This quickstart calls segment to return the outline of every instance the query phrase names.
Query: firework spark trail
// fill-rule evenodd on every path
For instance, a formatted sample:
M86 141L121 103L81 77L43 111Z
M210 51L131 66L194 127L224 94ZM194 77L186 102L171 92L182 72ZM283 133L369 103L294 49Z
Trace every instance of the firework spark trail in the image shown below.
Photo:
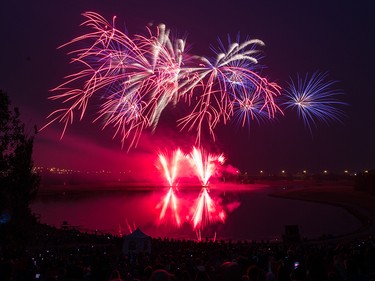
M175 180L176 179L179 166L179 163L184 156L181 150L178 149L173 152L171 157L169 158L164 154L160 153L158 158L164 172L164 176L168 182L170 186L169 190L167 194L163 199L163 206L159 217L159 221L164 221L166 213L168 208L172 211L173 218L177 226L180 226L181 223L178 211L178 204L179 206L178 200L174 192Z
M214 129L221 119L225 125L235 113L236 107L234 106L239 98L257 98L258 102L263 101L257 112L264 115L271 119L275 117L276 112L282 112L275 102L274 98L280 94L280 88L277 84L268 82L266 79L261 77L249 68L249 64L243 61L244 66L229 66L230 62L217 65L212 65L207 58L201 58L200 68L181 69L181 73L188 72L194 74L193 78L180 85L180 97L184 97L191 104L191 100L196 100L192 110L187 116L183 117L177 121L181 129L187 128L188 132L196 127L197 135L197 142L199 145L201 137L203 124L206 123L211 136L215 139ZM241 55L236 55L237 60L250 60L249 56ZM232 57L227 60L233 61ZM202 62L206 62L205 66Z
M128 219L126 219L126 225L129 231L130 234L131 232L132 234L133 230L131 226L128 221ZM136 229L134 226L134 231Z
M275 113L282 110L276 105L274 98L280 94L280 87L257 74L258 51L255 46L264 46L261 40L247 40L243 43L230 43L226 50L222 45L215 60L185 54L185 40L179 39L171 40L170 31L162 24L157 27L154 33L150 28L148 36L136 35L132 38L115 28L115 16L111 24L101 16L92 12L87 12L82 15L86 18L82 25L91 28L92 32L80 36L61 46L64 47L81 42L89 43L89 47L72 51L68 54L74 56L71 62L80 64L84 69L66 77L66 81L51 91L58 93L49 98L53 100L61 100L66 107L53 111L48 117L49 121L43 128L55 122L64 123L62 137L68 126L73 123L76 112L80 112L79 119L83 118L90 100L94 96L101 96L104 101L98 111L98 117L93 121L103 120L103 129L109 125L115 128L114 137L121 134L121 141L124 146L126 139L130 139L129 149L137 144L140 136L145 128L155 129L163 110L171 103L175 104L183 98L193 107L190 114L178 120L178 125L181 129L196 130L197 135L196 140L200 143L203 125L207 124L211 136L215 139L214 130L221 119L225 124L234 114L238 99L249 99L256 98L263 103L257 111L252 110L251 115L254 119L254 112L267 112L268 118L274 118ZM242 122L243 126L250 119L246 118ZM81 82L82 86L75 86Z
M223 164L225 160L223 154L216 155L209 153L205 152L204 150L194 147L190 155L191 164L195 171L202 185L203 186L207 186L211 177L216 171L218 163Z
M312 132L312 125L316 127L318 122L322 122L328 124L332 122L341 122L341 121L345 115L340 106L346 106L347 104L337 99L337 97L343 93L331 87L337 82L328 80L328 74L315 72L310 77L306 73L305 79L297 75L297 84L292 80L290 81L289 86L286 90L286 98L289 99L283 103L287 108L292 108L297 110L298 115L303 121L306 127Z
M121 237L123 236L123 231L120 223L118 226L118 236Z
M192 220L193 228L196 229L202 229L209 224L214 223L218 221L224 222L226 218L225 212L221 209L219 205L216 204L210 196L206 187L203 187L201 191L197 201L196 206L194 206L194 212Z
M180 226L181 223L178 211L178 201L175 195L172 187L170 187L168 192L166 196L163 199L163 205L162 209L160 213L159 220L161 222L165 220L165 216L168 208L172 211L172 215L174 220L175 221L177 226Z
M258 112L262 114L265 112L269 119L274 118L276 113L282 111L275 101L275 97L280 95L280 87L275 83L270 83L267 79L263 78L250 68L252 68L251 63L257 63L257 60L242 49L249 45L261 42L260 40L251 40L240 46L236 43L231 46L227 54L222 53L218 54L216 62L212 62L202 56L199 63L200 67L194 69L195 76L183 93L189 92L188 101L197 100L190 114L178 120L178 124L182 129L187 128L189 131L196 127L197 133L196 143L200 143L202 125L206 122L211 136L215 139L214 129L221 119L224 124L235 114L236 104L239 98L251 99L256 98L263 103ZM194 98L197 94L198 92L198 97Z
M193 146L193 150L190 154L191 163L194 168L196 173L200 180L203 187L195 204L193 208L193 212L192 223L194 229L202 229L209 224L219 221L224 222L226 217L225 213L222 209L220 205L216 204L213 199L209 195L207 186L211 177L217 170L218 164L223 164L225 160L224 154L215 155L204 151Z
M209 180L217 171L218 165L225 163L225 157L221 154L215 155L210 153L206 153L204 150L193 147L190 156L184 155L180 149L175 150L169 157L165 154L159 153L158 159L165 178L168 182L170 186L168 192L163 198L161 203L159 203L157 207L162 208L159 217L159 222L164 222L167 220L166 215L169 209L173 221L178 228L181 225L180 212L181 207L175 194L175 180L177 177L178 169L181 160L187 158L189 163L200 180L203 187L197 200L192 209L190 210L193 214L191 222L195 230L202 229L209 224L219 221L224 222L226 217L226 213L223 210L222 206L214 201L210 196L207 188Z
M183 157L184 156L181 150L177 148L173 153L170 159L168 159L167 155L160 153L159 156L159 162L161 163L164 174L165 177L171 187L175 186L175 181L179 167L179 163Z
M67 81L51 91L61 91L63 93L51 96L51 100L62 99L64 103L71 103L70 107L65 108L54 111L48 117L52 119L46 126L54 122L64 122L63 136L67 128L67 126L73 122L75 110L81 111L80 120L86 111L89 99L95 94L102 91L107 101L102 104L99 115L95 120L104 119L103 129L110 124L116 128L115 137L117 133L122 133L122 143L129 137L133 137L130 147L136 144L144 128L149 127L155 128L161 113L171 100L177 101L176 95L178 88L177 80L181 58L185 43L180 39L174 50L164 25L160 25L155 36L150 33L150 38L139 36L133 39L113 27L102 17L94 13L88 12L83 15L88 19L82 24L94 28L94 32L78 37L69 42L62 47L81 41L93 41L91 47L70 52L75 56L71 62L81 63L85 69L75 74L66 77ZM84 81L83 89L69 88L79 81ZM118 87L112 85L122 85Z
M261 97L254 95L250 96L239 93L234 102L234 111L233 120L236 120L238 125L243 127L247 124L250 124L254 119L259 124L264 120L268 120L269 116L267 112L263 110L264 102Z

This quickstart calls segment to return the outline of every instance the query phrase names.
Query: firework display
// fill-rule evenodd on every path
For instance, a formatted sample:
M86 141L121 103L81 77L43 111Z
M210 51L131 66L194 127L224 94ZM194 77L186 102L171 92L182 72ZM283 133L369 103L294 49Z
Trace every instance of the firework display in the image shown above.
M286 109L295 109L309 131L320 123L329 123L342 120L344 113L340 107L347 104L337 99L341 92L333 89L334 81L329 81L327 73L315 73L304 78L298 76L296 83L291 79L284 91L280 85L263 76L263 67L259 62L262 57L261 49L264 45L263 41L256 39L247 39L242 42L238 36L234 43L229 37L227 45L220 41L212 57L205 57L186 52L186 40L173 37L169 29L163 24L147 27L147 35L128 35L115 27L116 16L111 23L97 13L87 12L83 14L86 20L81 24L92 31L70 41L59 48L74 45L87 46L70 52L73 63L81 67L79 71L67 76L64 82L52 90L53 94L49 99L62 101L63 107L52 112L48 117L48 122L42 129L55 122L63 124L62 137L78 115L78 119L82 119L92 104L98 105L94 121L100 121L103 128L114 127L114 137L118 136L124 146L126 142L129 149L136 146L144 130L155 131L163 113L168 108L175 110L184 109L175 121L178 128L195 134L195 145L189 153L184 153L179 149L172 152L158 155L159 166L168 185L168 190L158 206L160 210L159 222L167 221L167 213L171 215L174 225L180 227L187 216L194 230L200 233L207 225L219 222L225 223L227 215L220 201L210 196L209 181L225 161L223 154L212 154L200 148L203 136L206 132L215 142L215 129L219 123L226 124L231 120L242 127L249 126L254 121L258 123L284 115ZM181 205L177 195L179 169L183 163L191 168L200 181L200 193L185 216L181 215L181 209L186 207Z
M179 163L183 158L184 156L181 150L177 148L177 150L173 152L171 159L170 157L169 159L167 155L160 153L159 156L159 162L161 163L162 169L170 187L176 186L175 185L175 181L179 167Z
M123 144L129 138L129 148L136 145L142 132L146 128L154 130L164 109L169 105L184 102L189 105L190 113L176 121L180 129L195 130L197 142L200 142L203 126L206 126L213 139L215 126L221 121L225 123L234 115L241 116L243 126L251 119L256 119L263 115L273 119L276 113L282 111L274 100L280 93L280 86L259 75L258 55L260 51L256 48L265 45L262 41L255 39L231 43L225 49L222 43L214 59L185 53L185 40L172 38L168 29L161 23L154 32L149 28L148 36L136 35L132 38L115 28L115 17L112 24L96 13L87 12L82 15L87 19L82 25L92 28L92 32L78 37L60 47L64 47L81 41L87 43L87 48L71 51L72 62L81 65L82 70L66 77L66 81L51 91L57 93L49 98L53 100L61 100L65 107L54 111L48 116L49 121L45 126L55 122L64 123L63 136L69 124L74 121L76 114L82 119L93 96L100 98L100 106L96 120L102 120L104 128L110 126L115 128L114 136L120 135Z
M164 176L170 186L168 192L162 201L162 209L160 213L159 220L162 221L165 219L166 213L168 209L172 211L173 220L178 227L181 223L180 220L180 216L178 212L178 199L175 194L176 180L177 175L179 167L179 162L183 159L183 155L182 150L178 149L173 152L171 157L169 157L165 154L160 153L158 158L161 165Z
M289 83L289 86L286 90L286 96L287 100L283 104L288 108L295 108L297 111L299 116L303 121L306 127L311 131L313 126L317 126L317 122L329 123L335 121L341 121L345 115L343 110L340 107L347 105L345 102L340 101L337 97L343 94L341 91L337 90L332 87L336 82L328 80L328 74L315 72L310 77L307 73L304 79L298 75L296 84L292 79Z
M196 132L196 143L200 144L203 129L208 131L215 141L214 129L220 121L225 124L232 119L242 126L249 126L252 121L260 122L266 119L274 119L277 113L284 114L276 100L282 93L281 87L260 74L263 67L258 63L261 58L259 47L265 46L262 40L250 39L240 42L239 36L234 43L228 37L228 46L219 40L219 48L214 50L215 54L214 58L185 53L186 40L173 37L163 23L152 30L149 26L147 36L137 34L131 37L115 27L115 16L111 23L97 13L87 12L82 14L86 19L82 25L91 28L91 32L77 37L59 48L82 42L88 47L71 51L72 62L80 65L82 70L67 76L66 81L52 90L55 94L49 98L53 100L61 100L64 107L53 111L48 117L48 121L44 128L55 122L63 123L62 137L77 115L82 119L93 96L101 100L95 121L101 120L103 128L110 126L114 127L114 136L120 136L123 146L127 139L129 148L136 146L144 129L148 128L153 131L157 126L161 115L168 105L188 104L188 114L176 120L178 128ZM317 121L338 121L344 113L336 107L346 104L334 98L338 93L329 87L335 83L327 80L327 74L314 73L309 80L307 74L304 81L299 76L296 83L291 81L285 95L286 101L281 105L295 109L311 132L311 123L315 125Z
M236 121L242 127L249 126L251 122L272 119L279 113L283 116L283 111L275 100L283 93L281 87L260 74L262 67L259 63L261 57L259 48L265 44L259 39L249 39L241 42L239 36L234 43L228 37L228 47L221 40L213 58L185 53L186 40L172 37L165 25L161 23L153 30L149 27L147 36L137 34L131 37L115 27L115 16L111 23L95 12L87 12L82 15L86 18L82 25L90 28L92 32L80 36L61 46L65 47L80 42L85 43L87 47L71 51L72 62L80 65L82 70L67 76L66 81L52 90L55 94L49 98L53 100L61 100L65 107L53 111L48 117L49 121L42 129L55 122L63 123L62 137L77 114L81 120L85 114L90 101L95 96L101 100L95 121L101 120L103 129L111 125L114 129L114 136L120 136L123 146L127 139L129 148L136 146L144 129L148 128L153 131L157 127L161 114L169 104L177 105L183 102L189 106L188 114L176 120L178 128L196 132L196 143L200 144L203 129L207 130L215 141L214 129L220 121L225 124L230 120ZM310 79L307 74L304 80L298 76L297 83L290 81L285 95L286 101L280 104L296 110L307 128L311 131L311 125L319 121L327 122L340 120L344 113L336 107L346 104L336 99L338 93L330 87L335 83L327 80L327 74L314 73Z
M224 223L226 218L226 214L223 209L220 205L216 204L209 194L207 187L203 187L198 198L196 203L194 206L194 212L192 221L193 229L202 229L208 225L216 222L220 222Z
M207 186L209 182L210 177L214 174L217 167L217 163L223 164L225 160L225 158L222 154L218 155L215 155L204 151L195 147L193 147L193 149L189 156L192 165L198 176L202 186Z
M159 220L160 222L164 221L166 215L167 209L171 210L173 218L173 220L177 226L181 226L180 216L178 210L178 206L179 204L173 189L174 188L170 187L167 194L166 195L163 199L162 205L162 209L160 213Z
M178 175L177 171L180 169L180 165L186 169L188 165L193 173L199 180L202 187L198 197L189 212L192 218L190 221L194 230L199 230L203 229L208 225L217 222L225 222L226 214L221 205L212 198L209 193L209 179L219 171L219 167L225 162L225 157L221 154L213 154L194 146L189 154L183 154L180 148L171 153L172 157L167 157L167 155L160 153L158 159L159 167L170 186L167 193L162 199L159 205L160 211L159 221L162 222L166 220L166 212L170 211L173 221L176 226L181 226L181 221L179 211L181 208L187 206L181 206L175 194L177 185L175 181Z

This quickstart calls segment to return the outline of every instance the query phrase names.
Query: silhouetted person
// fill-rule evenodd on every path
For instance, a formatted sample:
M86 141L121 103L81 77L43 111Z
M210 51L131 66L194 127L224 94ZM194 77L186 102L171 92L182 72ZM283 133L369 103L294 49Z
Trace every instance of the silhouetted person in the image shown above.
M123 281L120 274L118 270L113 270L110 278L110 281Z
M281 265L281 267L280 265L277 271L277 280L280 281L288 281L292 280L290 278L290 273L288 269L285 265Z
M210 279L206 271L198 271L195 278L195 281L209 281Z
M306 267L308 274L307 279L313 281L320 281L326 279L326 270L323 258L321 255L314 253L307 257L306 263Z
M143 272L142 279L142 280L146 280L148 281L150 278L153 271L152 267L150 266L146 266Z
M249 281L258 281L258 277L260 272L260 270L256 265L252 265L247 271L247 276L248 274Z
M327 280L328 281L340 281L343 279L341 279L339 274L338 273L334 271L330 271L329 273L328 271Z
M157 269L151 274L150 281L170 281L172 280L170 274L165 270L161 269Z
M221 280L224 281L240 281L242 277L241 272L241 270L239 264L235 262L225 262L220 266L220 270Z
M359 269L358 262L355 260L351 258L350 258L345 261L345 264L347 273L347 277L346 281L364 281L369 280L362 275Z
M300 267L299 267L295 269L294 269L292 273L291 274L291 280L294 281L304 281L306 278L304 269Z

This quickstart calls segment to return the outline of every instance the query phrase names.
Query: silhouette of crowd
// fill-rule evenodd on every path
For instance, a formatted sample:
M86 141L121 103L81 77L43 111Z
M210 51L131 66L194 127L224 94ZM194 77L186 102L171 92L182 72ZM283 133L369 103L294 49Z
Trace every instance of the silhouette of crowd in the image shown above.
M164 239L152 239L152 250L150 254L124 255L122 251L123 238L107 234L89 234L80 232L76 230L62 230L44 225L40 225L36 235L26 248L22 249L22 255L19 250L15 256L5 256L0 252L0 280L88 280L146 281L150 280L195 281L217 280L244 281L324 281L375 280L375 237L369 237L352 240L331 240L315 242L303 242L291 244L283 242L223 241L203 241Z

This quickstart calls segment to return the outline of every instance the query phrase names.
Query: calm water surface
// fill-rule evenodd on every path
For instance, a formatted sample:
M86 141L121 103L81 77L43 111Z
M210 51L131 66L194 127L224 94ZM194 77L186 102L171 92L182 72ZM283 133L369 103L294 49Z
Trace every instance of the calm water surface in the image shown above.
M32 209L35 213L40 215L41 222L60 227L63 221L84 231L95 231L127 234L136 227L140 227L143 232L154 237L170 237L195 239L198 233L191 228L191 210L201 188L181 189L176 192L176 196L179 198L181 219L184 223L179 227L174 226L168 218L161 224L159 218L161 209L160 204L164 195L168 192L168 188L153 188L148 190L133 190L69 192L39 197L32 205ZM271 197L267 195L276 188L261 186L248 186L244 188L211 187L209 195L227 211L227 218L224 224L218 223L212 225L203 230L201 237L212 237L216 234L217 239L275 240L280 239L285 230L285 225L298 225L301 236L312 238L317 238L326 234L339 235L356 231L360 226L359 221L344 209L328 205Z

